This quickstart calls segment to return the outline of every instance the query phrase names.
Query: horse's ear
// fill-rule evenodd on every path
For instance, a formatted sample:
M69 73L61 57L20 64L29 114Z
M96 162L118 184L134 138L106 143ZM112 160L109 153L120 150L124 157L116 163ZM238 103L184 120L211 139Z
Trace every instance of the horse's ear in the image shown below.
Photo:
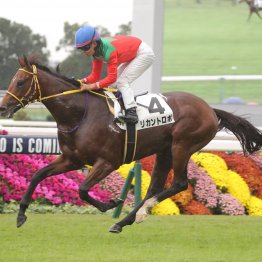
M21 67L30 67L31 66L26 56L24 54L23 57L18 57L18 61Z
M60 64L58 64L56 68L56 73L59 74L60 74L61 70L60 72Z
M23 54L24 64L25 62L25 67L31 67L31 65L28 60L26 56L24 55Z
M23 67L24 66L23 59L22 57L18 57L18 62L21 67Z

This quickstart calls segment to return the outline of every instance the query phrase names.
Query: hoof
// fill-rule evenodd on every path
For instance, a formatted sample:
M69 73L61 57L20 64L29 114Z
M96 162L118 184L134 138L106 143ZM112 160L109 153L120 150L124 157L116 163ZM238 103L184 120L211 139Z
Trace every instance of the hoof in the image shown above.
M120 225L116 224L114 224L109 230L109 232L114 233L118 233L122 232L122 227Z
M27 219L28 218L24 215L18 215L17 220L17 228L21 227L26 221Z

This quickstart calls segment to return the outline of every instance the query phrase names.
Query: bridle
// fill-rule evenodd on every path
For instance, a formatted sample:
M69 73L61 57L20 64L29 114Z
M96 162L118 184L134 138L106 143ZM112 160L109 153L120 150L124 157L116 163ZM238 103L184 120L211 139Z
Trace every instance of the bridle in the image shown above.
M60 93L57 94L44 97L42 97L41 87L40 86L37 75L37 67L34 65L32 65L33 72L31 72L23 68L19 68L18 71L22 71L31 75L32 75L32 79L31 82L30 87L27 91L25 95L21 98L19 98L14 94L8 91L5 92L10 95L19 102L23 109L26 105L27 105L31 103L40 102L47 99L63 95L71 94L81 92L81 90L79 89L75 90L71 90ZM33 99L33 98L38 90L39 97L37 99ZM31 93L31 94L28 98L27 95ZM79 79L80 85L82 84L82 83ZM32 94L31 92L32 90Z
M31 72L23 68L19 68L18 71L22 71L31 75L32 75L32 78L30 86L25 95L21 98L19 98L14 94L8 91L6 91L6 93L13 97L13 98L19 102L23 109L27 105L31 103L37 102L41 102L45 100L63 95L73 94L75 93L82 92L82 90L80 89L65 91L61 93L56 94L44 97L42 97L41 87L40 86L37 75L37 67L33 64L32 67L33 71ZM81 120L80 123L73 128L68 130L64 130L60 129L58 130L64 133L69 133L73 132L77 130L84 119L87 113L88 96L88 92L90 92L96 95L106 98L106 99L108 103L108 97L105 95L100 94L94 91L89 91L86 93L85 104L85 110ZM117 92L117 89L111 88L104 88L104 90L112 92ZM33 98L38 90L39 97L36 99ZM80 84L80 88L83 84L81 80L77 80ZM30 96L30 94L32 90L32 94ZM28 97L26 96L29 95Z
M22 71L31 75L32 75L32 78L30 86L26 93L21 99L12 93L8 91L7 90L7 94L11 95L14 98L20 103L23 108L27 105L31 103L37 102L41 102L44 100L62 95L76 93L81 91L80 89L67 91L53 95L42 97L41 87L40 86L37 75L37 67L34 65L32 65L33 72L31 72L23 68L19 68L18 71ZM81 120L80 123L73 128L68 130L63 130L59 129L59 131L66 133L70 133L78 129L80 125L84 119L87 113L87 101L88 97L86 93L86 97L85 110ZM33 98L38 90L39 97L36 99ZM31 95L28 94L32 93L31 94Z
M44 97L42 97L41 87L40 86L37 75L37 67L34 65L32 65L33 72L31 72L23 68L19 68L18 71L22 71L31 75L32 75L32 78L30 86L25 95L21 98L19 98L14 94L8 91L5 92L10 95L19 102L22 107L23 108L30 103L41 102L45 100L63 95L67 95L77 93L83 91L81 89L71 90L56 94ZM117 90L113 88L104 88L104 90L114 92L118 91ZM95 94L96 95L106 98L106 96L93 91L88 91ZM39 97L37 99L33 99L33 98L38 90ZM80 83L80 87L83 84L81 80L76 80ZM31 93L31 90L33 90L31 95L28 98L27 95Z

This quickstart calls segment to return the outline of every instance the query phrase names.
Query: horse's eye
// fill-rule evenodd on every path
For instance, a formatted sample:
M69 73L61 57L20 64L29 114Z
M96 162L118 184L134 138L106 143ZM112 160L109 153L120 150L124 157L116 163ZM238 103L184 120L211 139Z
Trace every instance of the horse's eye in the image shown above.
M21 80L17 81L17 87L22 87L25 81L24 80Z

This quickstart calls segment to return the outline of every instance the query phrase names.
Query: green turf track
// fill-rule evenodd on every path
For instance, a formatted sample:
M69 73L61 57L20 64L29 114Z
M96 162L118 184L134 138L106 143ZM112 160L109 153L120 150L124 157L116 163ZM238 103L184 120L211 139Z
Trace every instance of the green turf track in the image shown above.
M164 40L163 75L167 76L194 75L225 75L236 74L243 75L262 74L262 22L254 15L248 24L246 20L248 14L248 10L246 4L232 5L230 1L220 0L202 0L203 4L196 4L196 0L165 0ZM161 87L162 91L172 91L179 90L188 91L200 96L211 103L216 103L221 102L221 97L239 96L246 102L254 101L262 104L262 81L226 81L216 82L179 82L167 84L163 83ZM237 70L232 70L232 66L236 66Z
M18 229L15 226L15 215L0 215L0 260L9 262L18 261L34 262L49 261L63 262L100 261L161 261L165 262L170 261L226 261L246 262L251 261L257 262L262 261L262 219L258 217L243 216L239 217L219 216L150 216L145 222L126 227L121 234L113 234L108 232L108 228L116 221L108 215L90 215L48 214L44 215L34 214L28 214L29 219L23 227Z

